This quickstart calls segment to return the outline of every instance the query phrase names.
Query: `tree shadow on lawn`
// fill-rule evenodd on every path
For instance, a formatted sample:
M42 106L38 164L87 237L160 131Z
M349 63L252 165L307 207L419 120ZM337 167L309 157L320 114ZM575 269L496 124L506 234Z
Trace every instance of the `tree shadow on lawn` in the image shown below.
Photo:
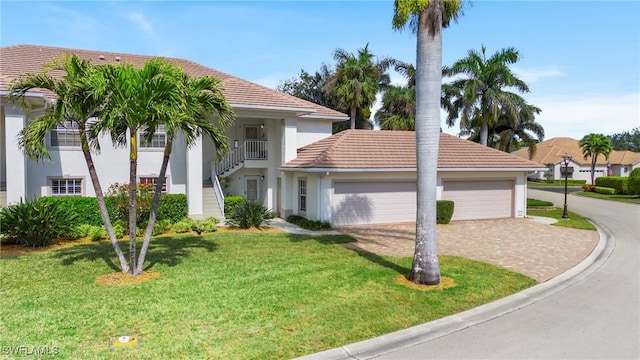
M194 249L203 249L208 252L212 252L216 250L218 246L213 240L213 238L208 236L169 236L165 237L152 238L145 260L145 271L150 269L157 264L162 264L172 267L177 265L185 258L189 257ZM98 243L75 246L61 249L54 252L54 257L61 259L61 264L67 266L72 265L79 261L92 261L103 260L113 271L121 271L112 244L108 241L102 241ZM125 258L129 259L127 250L129 245L128 241L119 241L121 249L124 251ZM137 248L138 254L142 244L141 241L138 241Z
M290 241L295 243L313 241L323 245L342 245L357 242L353 237L346 235L306 235L286 234ZM403 275L409 274L410 269L387 260L383 257L374 253L365 250L347 246L342 246L343 248L354 252L359 256L369 261L392 270Z

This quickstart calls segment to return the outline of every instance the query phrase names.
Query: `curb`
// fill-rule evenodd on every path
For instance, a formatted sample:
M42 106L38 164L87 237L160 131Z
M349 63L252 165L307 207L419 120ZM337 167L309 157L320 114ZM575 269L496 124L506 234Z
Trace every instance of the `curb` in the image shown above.
M442 337L505 315L533 304L554 294L582 280L598 269L610 256L615 246L615 238L609 229L588 218L596 227L600 237L598 244L589 256L575 266L563 273L547 281L512 295L472 309L443 318L377 337L297 358L301 360L339 360L370 359L402 349Z

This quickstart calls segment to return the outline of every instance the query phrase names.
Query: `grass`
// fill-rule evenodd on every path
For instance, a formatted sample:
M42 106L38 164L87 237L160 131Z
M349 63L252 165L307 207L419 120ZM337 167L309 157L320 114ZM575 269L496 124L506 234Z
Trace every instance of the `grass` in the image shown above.
M292 358L380 335L463 311L522 290L535 284L535 280L496 266L456 257L442 256L440 262L442 276L452 278L458 286L447 289L423 292L394 283L394 278L409 271L412 258L383 257L351 250L337 244L352 241L348 236L309 236L262 232L222 232L204 236L168 236L154 239L147 258L147 269L159 273L159 277L137 285L123 286L106 286L95 284L98 277L116 271L117 261L108 242L92 243L0 259L0 296L3 305L0 309L0 346L56 346L61 358L87 359L130 358L143 359L170 358L273 359ZM115 348L110 346L110 339L122 335L133 335L140 341L136 347Z
M581 196L600 199L615 201L622 202L640 204L640 195L611 195L603 194L592 192L577 192L573 194Z
M537 199L527 198L527 206L530 207L548 207L553 206L553 203L548 201L539 200Z
M591 230L596 230L595 226L590 222L586 219L579 215L569 211L568 213L569 219L562 219L563 209L553 207L548 209L541 209L527 208L527 214L533 216L540 216L558 219L558 221L552 225L558 226L562 226L571 228Z

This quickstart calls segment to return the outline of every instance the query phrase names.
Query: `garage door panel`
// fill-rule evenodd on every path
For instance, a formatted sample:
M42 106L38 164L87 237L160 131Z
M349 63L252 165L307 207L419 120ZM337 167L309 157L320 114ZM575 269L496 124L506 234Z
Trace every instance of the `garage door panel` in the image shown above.
M334 193L332 215L332 221L334 225L346 225L403 222L415 220L416 205L415 182L335 182L334 187Z
M495 180L493 181L445 181L443 191L443 199L455 201L453 220L504 218L512 217L513 197L513 180Z

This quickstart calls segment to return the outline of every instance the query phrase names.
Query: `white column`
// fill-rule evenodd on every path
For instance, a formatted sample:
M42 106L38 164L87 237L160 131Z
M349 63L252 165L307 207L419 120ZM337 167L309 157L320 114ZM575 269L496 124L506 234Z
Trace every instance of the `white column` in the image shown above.
M515 196L514 202L515 200L514 212L513 216L516 218L521 218L526 216L526 173L522 173L516 176L515 183Z
M282 163L289 162L297 157L297 118L286 118L283 122L282 141L281 139L282 149Z
M294 183L294 177L292 172L282 172L281 182L282 188L282 207L280 216L286 219L286 217L293 214L294 200L296 195L294 192L297 187Z
M332 186L332 180L325 175L320 176L319 183L319 199L318 203L319 209L319 220L322 221L331 222L331 217L332 213L331 208Z
M186 155L187 183L188 215L192 218L198 219L203 217L203 152L202 137L200 136L188 150Z
M26 185L27 176L26 171L26 158L18 145L17 139L20 132L26 124L26 116L23 110L16 106L9 104L3 104L5 112L5 127L4 131L6 148L6 172L8 175L6 178L7 204L17 203L21 198L25 200L27 192Z
M268 145L268 166L267 166L265 179L266 183L266 190L265 205L270 209L277 212L276 205L277 203L276 196L281 196L276 192L277 184L277 178L280 173L279 169L281 158L280 151L278 151L280 147L278 139L281 139L280 128L280 121L267 121L266 126Z

